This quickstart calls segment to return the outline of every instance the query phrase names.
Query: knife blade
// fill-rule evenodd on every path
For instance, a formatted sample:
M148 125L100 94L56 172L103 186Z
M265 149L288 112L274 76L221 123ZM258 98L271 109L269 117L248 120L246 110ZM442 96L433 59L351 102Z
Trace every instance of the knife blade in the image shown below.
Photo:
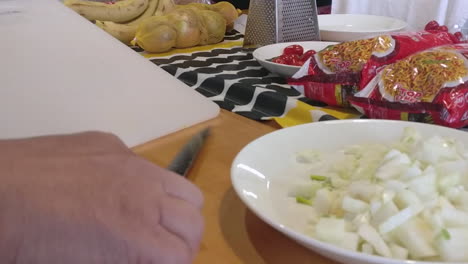
M194 135L182 148L176 155L169 165L168 169L184 177L187 177L187 173L192 166L194 161L197 157L204 143L210 132L210 128L206 128Z

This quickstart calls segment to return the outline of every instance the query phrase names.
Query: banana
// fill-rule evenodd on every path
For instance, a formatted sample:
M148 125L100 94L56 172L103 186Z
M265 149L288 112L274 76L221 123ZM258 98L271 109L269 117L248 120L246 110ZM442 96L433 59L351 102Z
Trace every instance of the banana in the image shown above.
M139 25L120 24L110 21L96 21L96 25L111 35L125 44L129 45L135 36L138 26Z
M95 2L83 0L65 0L64 4L72 9L89 20L93 21L95 20L106 21L110 21L120 23L130 21L136 18L142 14L147 8L149 4L147 0L129 0L119 1L113 4L108 4L99 2Z
M149 1L148 6L148 8L144 11L145 12L135 19L127 23L128 24L133 25L137 25L146 18L152 16L156 10L157 7L160 1L161 0L147 0Z
M95 24L102 29L125 44L129 45L135 36L138 26L144 19L149 17L153 15L157 7L160 0L149 0L148 8L146 9L144 13L134 20L127 23L117 23L110 21L101 21L97 20Z
M154 14L155 16L162 15L168 13L174 9L175 9L176 6L173 0L159 0L159 3L157 8Z

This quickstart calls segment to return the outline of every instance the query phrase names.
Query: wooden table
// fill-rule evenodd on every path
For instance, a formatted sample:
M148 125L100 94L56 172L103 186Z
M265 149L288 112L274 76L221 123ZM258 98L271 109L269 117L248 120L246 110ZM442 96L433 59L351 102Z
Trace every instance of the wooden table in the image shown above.
M266 224L245 207L232 188L230 178L230 166L235 156L246 144L263 135L280 128L276 123L254 121L228 111L222 110L220 115L214 119L134 148L136 153L161 166L167 166L171 160L191 136L205 127L210 126L212 132L188 176L203 192L205 197L205 206L203 210L206 225L205 232L200 251L194 263L199 264L229 264L233 263L258 264L266 263L271 264L285 264L323 263L330 264L335 263L299 245Z

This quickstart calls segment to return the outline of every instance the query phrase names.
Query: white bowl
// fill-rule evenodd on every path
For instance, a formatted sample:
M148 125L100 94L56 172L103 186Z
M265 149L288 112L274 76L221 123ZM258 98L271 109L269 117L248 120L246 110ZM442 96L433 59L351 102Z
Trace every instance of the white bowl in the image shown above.
M355 40L378 35L384 33L395 32L404 30L407 26L407 22L391 17L368 15L350 14L333 14L329 15L319 15L318 19L321 41L334 41L341 42Z
M271 72L279 75L283 77L290 77L294 75L302 66L294 66L276 63L269 61L273 58L279 56L283 53L284 48L290 45L300 45L304 48L304 52L312 49L318 52L319 51L327 47L327 46L337 44L337 42L308 41L306 42L290 42L273 44L261 47L256 49L253 53L253 57L264 67Z
M288 183L294 173L290 168L297 152L312 149L323 151L331 151L336 150L346 145L374 142L395 142L402 133L404 128L409 126L414 127L425 136L436 135L452 137L468 145L468 136L467 132L439 126L405 121L371 120L340 120L313 123L282 129L266 135L248 144L237 156L233 162L231 169L231 178L234 189L247 207L269 225L301 244L317 253L339 262L349 264L374 264L378 263L387 264L427 264L432 262L412 261L406 261L375 256L343 249L333 245L319 241L308 236L302 231L304 227L298 222L299 216L288 210L290 203L287 199Z

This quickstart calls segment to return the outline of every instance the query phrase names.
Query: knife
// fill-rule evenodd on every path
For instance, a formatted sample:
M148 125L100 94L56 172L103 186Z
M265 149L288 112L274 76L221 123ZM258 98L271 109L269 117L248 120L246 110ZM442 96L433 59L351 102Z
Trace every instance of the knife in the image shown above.
M182 148L176 155L169 165L168 169L184 177L187 177L187 173L192 166L194 161L197 157L210 131L210 128L206 128L194 135Z

